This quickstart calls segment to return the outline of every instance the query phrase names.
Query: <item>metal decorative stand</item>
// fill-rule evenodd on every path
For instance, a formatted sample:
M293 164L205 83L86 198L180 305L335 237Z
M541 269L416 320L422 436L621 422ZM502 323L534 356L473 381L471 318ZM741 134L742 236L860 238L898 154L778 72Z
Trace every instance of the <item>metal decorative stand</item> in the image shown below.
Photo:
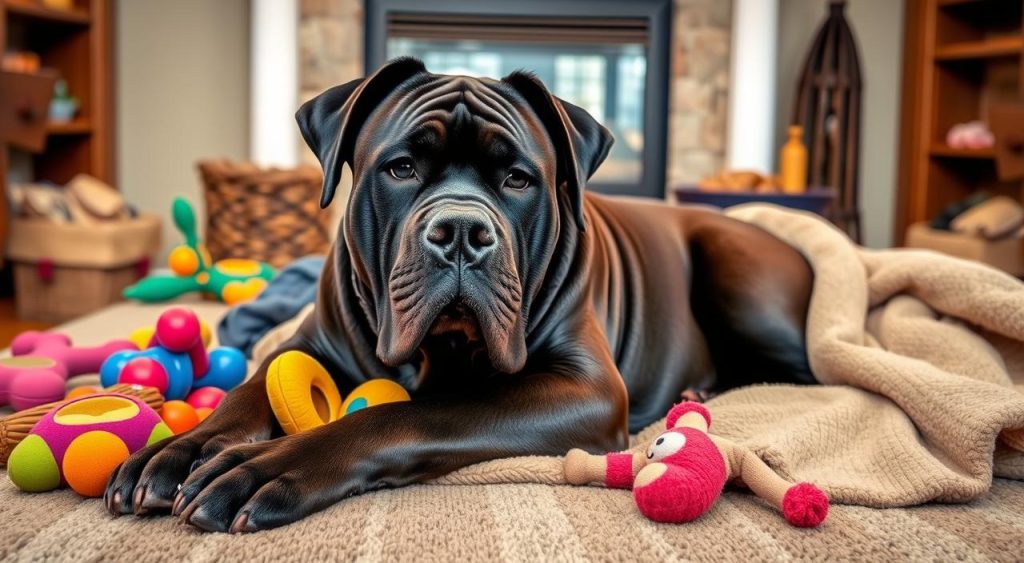
M836 198L829 218L858 243L861 238L858 175L862 78L855 38L844 16L845 0L831 0L828 16L817 34L803 65L792 122L803 126L805 144L808 149L808 186L826 186L836 191Z

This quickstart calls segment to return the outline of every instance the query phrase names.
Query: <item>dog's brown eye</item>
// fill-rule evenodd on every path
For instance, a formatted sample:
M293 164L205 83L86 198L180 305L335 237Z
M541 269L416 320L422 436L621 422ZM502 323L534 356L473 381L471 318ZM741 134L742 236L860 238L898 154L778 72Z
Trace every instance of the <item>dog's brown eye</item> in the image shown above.
M530 185L530 178L524 172L517 170L512 170L511 172L504 181L504 186L516 190L524 190Z
M389 172L394 179L405 180L415 177L416 172L412 162L410 159L400 159L393 162L389 165Z

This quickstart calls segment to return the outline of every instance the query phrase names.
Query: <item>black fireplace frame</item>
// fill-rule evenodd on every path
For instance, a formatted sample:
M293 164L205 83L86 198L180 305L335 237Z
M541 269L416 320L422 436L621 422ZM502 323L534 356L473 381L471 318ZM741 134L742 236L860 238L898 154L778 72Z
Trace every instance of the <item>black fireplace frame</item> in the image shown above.
M666 191L667 131L669 118L668 107L670 73L670 52L672 25L672 0L365 0L365 63L367 71L371 72L386 62L386 51L388 15L394 13L440 15L447 14L493 16L575 17L581 19L599 17L643 18L647 20L648 35L644 117L644 145L642 178L636 183L589 183L588 189L603 193L664 198Z

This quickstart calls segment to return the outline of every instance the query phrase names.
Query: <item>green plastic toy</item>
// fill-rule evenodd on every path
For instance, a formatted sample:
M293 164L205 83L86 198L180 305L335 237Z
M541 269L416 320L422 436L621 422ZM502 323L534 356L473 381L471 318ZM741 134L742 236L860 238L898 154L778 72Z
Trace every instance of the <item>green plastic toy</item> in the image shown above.
M123 291L123 297L146 302L156 302L168 300L189 292L197 291L211 294L220 300L230 305L241 303L254 299L274 276L275 270L266 263L248 259L224 259L213 263L206 248L200 243L197 233L195 213L192 207L184 198L178 197L173 201L172 214L175 225L185 238L185 244L177 247L170 254L168 263L175 275L157 275L146 277Z

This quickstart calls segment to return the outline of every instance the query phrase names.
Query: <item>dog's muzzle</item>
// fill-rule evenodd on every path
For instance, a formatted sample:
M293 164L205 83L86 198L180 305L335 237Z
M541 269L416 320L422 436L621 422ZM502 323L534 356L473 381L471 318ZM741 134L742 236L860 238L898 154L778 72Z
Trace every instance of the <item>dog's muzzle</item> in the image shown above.
M469 266L483 262L494 250L498 241L494 223L484 210L469 204L449 204L438 209L428 218L423 237L423 245L428 254L434 256L451 265Z
M422 210L413 214L416 221L406 224L388 282L388 313L382 317L377 354L386 364L395 365L408 360L428 336L442 337L449 352L452 344L485 348L492 366L500 372L513 373L521 369L525 359L525 320L522 316L523 297L512 237L502 219L483 202L453 198L449 200L428 202Z

